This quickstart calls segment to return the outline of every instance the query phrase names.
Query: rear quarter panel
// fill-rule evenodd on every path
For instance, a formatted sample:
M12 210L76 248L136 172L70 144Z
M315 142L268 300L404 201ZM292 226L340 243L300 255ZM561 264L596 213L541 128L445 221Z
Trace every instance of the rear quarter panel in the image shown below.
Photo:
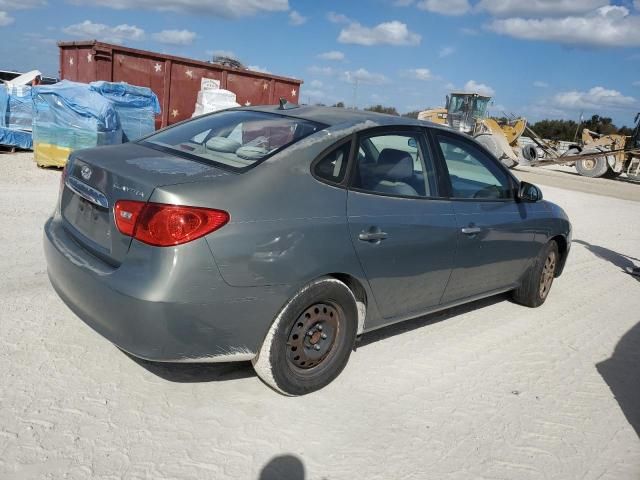
M362 271L349 237L346 216L346 190L319 182L310 173L311 161L350 131L337 132L329 129L310 136L245 173L234 174L204 182L162 187L154 192L151 201L186 204L222 209L230 213L231 220L226 226L206 237L223 279L231 286L248 287L279 285L290 285L293 292L312 279L331 273L349 273L366 285Z

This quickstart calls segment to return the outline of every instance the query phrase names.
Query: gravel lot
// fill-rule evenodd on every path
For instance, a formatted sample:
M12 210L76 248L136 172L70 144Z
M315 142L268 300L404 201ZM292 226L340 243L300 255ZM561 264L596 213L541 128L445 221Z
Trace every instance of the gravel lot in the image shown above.
M501 296L366 335L343 374L325 390L302 398L285 398L264 387L247 364L217 365L154 365L131 359L91 330L64 306L49 285L41 247L42 225L54 206L60 173L37 169L29 154L0 155L0 243L0 479L98 478L261 479L271 478L306 479L632 479L640 479L640 281L622 272L621 267L640 263L640 202L542 186L545 196L565 207L574 224L574 245L565 273L555 284L546 305L536 311L518 306Z

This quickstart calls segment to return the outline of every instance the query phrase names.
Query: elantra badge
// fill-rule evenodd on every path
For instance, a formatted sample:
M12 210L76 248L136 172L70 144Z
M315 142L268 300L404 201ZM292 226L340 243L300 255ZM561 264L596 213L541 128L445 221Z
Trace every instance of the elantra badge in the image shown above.
M91 168L87 166L82 166L81 171L81 175L84 180L88 180L91 178L92 172Z

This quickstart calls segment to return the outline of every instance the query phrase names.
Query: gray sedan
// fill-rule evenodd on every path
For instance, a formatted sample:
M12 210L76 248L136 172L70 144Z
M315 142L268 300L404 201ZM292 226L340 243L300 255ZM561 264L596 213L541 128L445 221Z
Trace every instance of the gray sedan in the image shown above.
M571 224L561 208L544 200L538 187L519 181L476 141L445 128L405 118L341 109L283 105L226 110L178 124L133 143L74 152L65 169L56 210L45 226L44 245L51 283L64 301L84 321L124 351L146 360L177 362L251 361L262 381L288 396L308 393L328 385L345 367L356 340L363 332L510 290L516 302L534 308L545 302L554 279L561 274L571 243Z

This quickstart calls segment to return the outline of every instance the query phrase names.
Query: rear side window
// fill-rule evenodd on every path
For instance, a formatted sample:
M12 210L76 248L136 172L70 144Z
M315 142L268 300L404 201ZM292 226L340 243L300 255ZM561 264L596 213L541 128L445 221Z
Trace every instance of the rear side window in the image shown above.
M144 139L144 145L169 151L177 155L191 157L239 170L248 168L307 136L320 130L325 126L307 120L262 112L235 110L216 113L198 118L159 132Z
M348 142L327 154L314 165L313 170L314 176L332 183L341 183L345 176L351 146L351 142Z

